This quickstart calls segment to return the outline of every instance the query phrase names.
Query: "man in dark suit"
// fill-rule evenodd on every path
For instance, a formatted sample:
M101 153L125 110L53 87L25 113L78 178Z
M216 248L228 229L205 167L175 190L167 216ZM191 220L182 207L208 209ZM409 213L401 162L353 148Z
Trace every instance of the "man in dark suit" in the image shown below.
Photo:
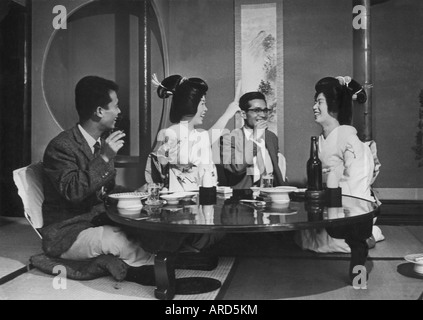
M267 108L267 104L265 96L259 92L250 92L245 94L240 98L239 105L242 111L241 114L245 122L244 127L233 131L229 134L223 136L223 144L221 158L226 174L228 185L235 189L248 189L254 186L260 186L260 179L266 176L273 176L274 182L274 186L280 186L285 185L285 159L279 151L279 145L277 136L272 132L268 130L268 124L267 120L270 109Z
M95 76L88 76L81 79L76 86L75 93L76 107L80 121L76 126L61 133L50 142L45 151L43 162L45 174L44 183L44 197L43 210L44 226L41 230L44 251L50 257L76 261L85 260L101 256L118 258L118 268L123 267L121 271L114 269L114 273L126 272L127 266L136 268L153 264L153 256L144 250L139 244L129 240L125 233L119 227L111 225L111 221L105 218L102 196L109 192L120 192L115 185L116 171L114 165L114 160L119 150L123 147L125 134L121 131L113 132L104 139L103 136L113 130L120 114L117 95L118 85L112 81ZM117 259L109 261L116 267Z
M36 256L30 260L36 267L50 274L56 264L67 267L67 275L74 279L89 279L110 274L117 280L133 281L143 285L155 285L154 265L154 255L150 253L157 250L164 243L173 250L178 250L185 240L190 241L185 235L165 235L158 232L131 235L129 240L127 230L124 231L107 218L102 200L106 193L128 191L115 184L116 171L114 167L114 160L119 150L123 147L125 134L120 130L102 138L114 129L120 113L117 94L118 86L112 81L94 76L87 76L79 81L75 90L76 107L80 120L76 126L61 133L50 142L45 151L43 162L45 175L43 183L45 199L43 205L44 226L40 231L43 237L43 249L46 255ZM175 262L175 268L212 270L216 267L217 262L211 259L181 256ZM148 252L142 248L149 248Z

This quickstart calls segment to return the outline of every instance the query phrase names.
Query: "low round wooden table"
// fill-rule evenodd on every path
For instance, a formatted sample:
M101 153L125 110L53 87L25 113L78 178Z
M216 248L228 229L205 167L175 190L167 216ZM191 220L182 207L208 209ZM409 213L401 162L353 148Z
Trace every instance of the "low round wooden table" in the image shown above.
M264 206L242 201L243 196L228 199L218 198L216 204L204 206L194 202L182 203L178 205L167 205L156 207L146 206L139 212L124 211L118 208L116 202L109 199L105 202L106 210L109 218L118 224L141 233L145 231L159 232L169 237L160 248L155 257L156 288L155 293L156 298L168 300L174 298L176 286L174 264L174 256L178 249L175 245L175 235L234 233L248 233L279 232L308 229L326 228L327 232L334 238L344 239L351 249L351 259L349 273L352 279L355 266L365 266L368 254L368 246L366 241L372 234L373 219L378 213L378 206L374 203L362 199L346 196L342 196L342 207L332 208L320 203L313 203L305 201L300 194L291 194L291 202L283 204L268 203ZM216 280L210 284L215 291Z

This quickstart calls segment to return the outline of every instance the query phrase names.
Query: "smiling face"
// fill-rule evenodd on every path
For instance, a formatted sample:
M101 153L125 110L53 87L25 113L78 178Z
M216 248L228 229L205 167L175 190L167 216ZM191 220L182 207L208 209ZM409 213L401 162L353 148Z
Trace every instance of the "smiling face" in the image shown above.
M198 106L197 112L190 122L195 127L203 124L205 116L208 110L208 109L206 105L206 96L204 95L200 101L199 105Z
M327 101L325 95L321 92L317 97L315 103L313 107L314 116L315 118L315 122L321 125L323 125L336 118L335 116L330 114L328 108Z
M121 112L118 105L119 99L118 101L117 95L115 91L110 91L110 96L111 102L107 104L107 105L103 107L99 107L98 113L101 115L101 120L100 122L102 126L103 130L110 130L114 129L119 116Z
M267 105L265 101L260 99L256 99L249 101L249 103L250 108L247 110L242 112L243 117L245 121L246 126L252 129L255 127L256 123L263 120L267 120L268 116L267 109ZM255 112L259 109L264 110L263 112Z

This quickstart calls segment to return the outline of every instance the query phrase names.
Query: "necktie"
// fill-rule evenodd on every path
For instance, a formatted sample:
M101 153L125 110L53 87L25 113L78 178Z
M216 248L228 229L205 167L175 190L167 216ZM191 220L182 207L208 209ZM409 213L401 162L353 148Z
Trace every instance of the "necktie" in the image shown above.
M97 141L94 145L94 156L96 157L100 154L101 146L99 142Z

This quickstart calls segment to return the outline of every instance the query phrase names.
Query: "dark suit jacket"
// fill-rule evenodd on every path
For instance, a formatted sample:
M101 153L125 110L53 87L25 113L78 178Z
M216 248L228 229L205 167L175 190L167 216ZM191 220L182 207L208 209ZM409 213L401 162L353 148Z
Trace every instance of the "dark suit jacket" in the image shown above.
M223 136L222 156L221 160L225 169L228 185L235 189L250 189L253 185L253 176L247 174L247 169L252 167L253 159L257 153L257 149L252 141L247 141L243 128L233 130L231 134ZM277 136L272 132L266 129L265 136L265 143L273 165L274 171L274 186L281 186L286 185L279 167L278 158L279 145Z
M53 256L57 256L69 249L79 233L87 228L97 226L92 221L101 212L105 210L99 195L103 186L108 186L109 190L113 189L116 172L113 161L107 163L100 157L95 157L79 129L75 127L61 133L49 143L45 152L43 162L45 175L43 180L44 192L43 214L44 226L40 231L43 236L43 248Z

